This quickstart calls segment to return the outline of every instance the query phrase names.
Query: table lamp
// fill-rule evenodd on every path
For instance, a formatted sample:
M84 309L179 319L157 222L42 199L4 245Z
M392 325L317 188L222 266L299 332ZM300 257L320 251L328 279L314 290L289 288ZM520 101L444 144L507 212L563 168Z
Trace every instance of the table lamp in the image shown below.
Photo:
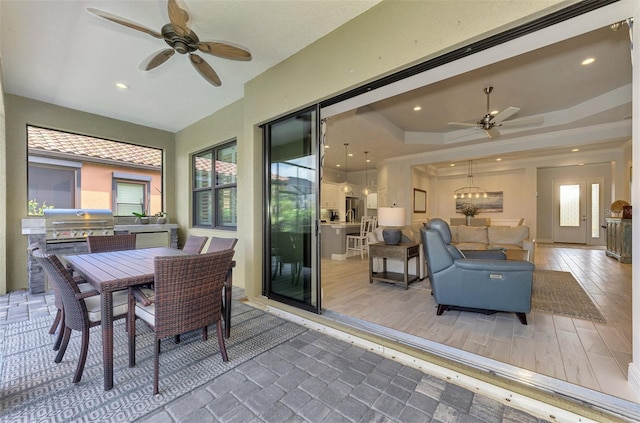
M385 244L390 245L396 245L400 243L402 236L402 229L405 224L405 209L400 207L380 207L378 210L378 224L384 228L382 232Z

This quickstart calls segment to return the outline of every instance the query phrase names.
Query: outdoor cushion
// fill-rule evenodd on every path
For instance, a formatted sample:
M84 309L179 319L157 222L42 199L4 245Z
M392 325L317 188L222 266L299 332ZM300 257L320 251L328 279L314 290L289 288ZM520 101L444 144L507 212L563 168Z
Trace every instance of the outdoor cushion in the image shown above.
M101 298L98 294L84 299L87 309L89 321L94 322L101 321ZM127 290L122 290L113 292L113 316L119 316L127 313L128 303L128 294Z

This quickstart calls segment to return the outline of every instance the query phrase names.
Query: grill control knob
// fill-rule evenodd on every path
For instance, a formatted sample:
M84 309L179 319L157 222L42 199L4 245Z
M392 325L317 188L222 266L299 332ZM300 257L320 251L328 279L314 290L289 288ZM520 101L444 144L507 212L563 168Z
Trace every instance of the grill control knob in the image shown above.
M77 231L73 230L72 232L71 230L71 235L75 237L77 235Z
M104 234L102 235L108 235L108 230L107 229L103 229L102 233Z
M86 235L90 236L91 234L92 236L93 232L94 231L90 230L86 232Z

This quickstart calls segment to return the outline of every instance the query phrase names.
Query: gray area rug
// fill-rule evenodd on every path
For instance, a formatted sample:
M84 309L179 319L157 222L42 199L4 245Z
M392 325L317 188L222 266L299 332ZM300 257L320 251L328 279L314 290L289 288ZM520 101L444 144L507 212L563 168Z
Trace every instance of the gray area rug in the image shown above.
M591 299L579 283L570 272L566 272L546 270L534 270L532 301L532 309L548 312L555 314L599 322L604 323L606 322L602 315Z
M103 370L100 326L91 330L88 358L81 382L74 386L72 382L80 347L79 332L74 332L63 360L59 365L54 363L55 353L52 348L55 337L47 333L53 318L41 318L5 326L4 337L0 342L0 422L37 422L106 421L129 422L146 415L250 359L304 332L305 328L234 300L231 337L226 343L230 361L225 364L220 357L215 328L210 328L208 341L203 343L201 330L182 335L180 344L176 345L171 338L163 341L160 359L160 396L153 396L153 333L141 322L137 322L137 363L135 368L128 368L127 338L124 328L124 319L114 322L114 389L103 391Z

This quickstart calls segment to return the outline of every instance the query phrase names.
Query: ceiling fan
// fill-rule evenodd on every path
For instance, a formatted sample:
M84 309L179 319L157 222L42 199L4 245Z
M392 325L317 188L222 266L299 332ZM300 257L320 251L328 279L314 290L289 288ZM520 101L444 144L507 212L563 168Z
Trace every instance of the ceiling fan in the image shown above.
M541 116L536 116L525 118L516 119L508 121L506 119L519 112L521 108L515 107L509 107L495 115L491 114L490 103L490 95L493 90L493 86L487 86L483 90L487 97L487 107L486 114L480 120L475 123L455 122L449 122L448 125L456 126L471 127L470 131L459 131L453 134L446 135L448 139L460 138L469 134L469 133L478 129L484 130L487 137L492 139L500 136L500 132L497 127L510 127L536 125L542 124L545 119Z
M181 54L189 54L190 62L202 77L214 86L222 85L221 79L211 66L199 55L193 52L198 51L226 59L248 61L252 58L251 54L246 50L221 42L208 42L200 41L198 37L188 26L189 16L186 10L182 9L175 0L168 0L168 14L170 22L163 26L160 33L128 20L94 8L87 8L88 11L102 18L145 33L159 39L163 39L171 48L163 49L152 57L145 67L147 71L155 68L165 62L177 52Z

